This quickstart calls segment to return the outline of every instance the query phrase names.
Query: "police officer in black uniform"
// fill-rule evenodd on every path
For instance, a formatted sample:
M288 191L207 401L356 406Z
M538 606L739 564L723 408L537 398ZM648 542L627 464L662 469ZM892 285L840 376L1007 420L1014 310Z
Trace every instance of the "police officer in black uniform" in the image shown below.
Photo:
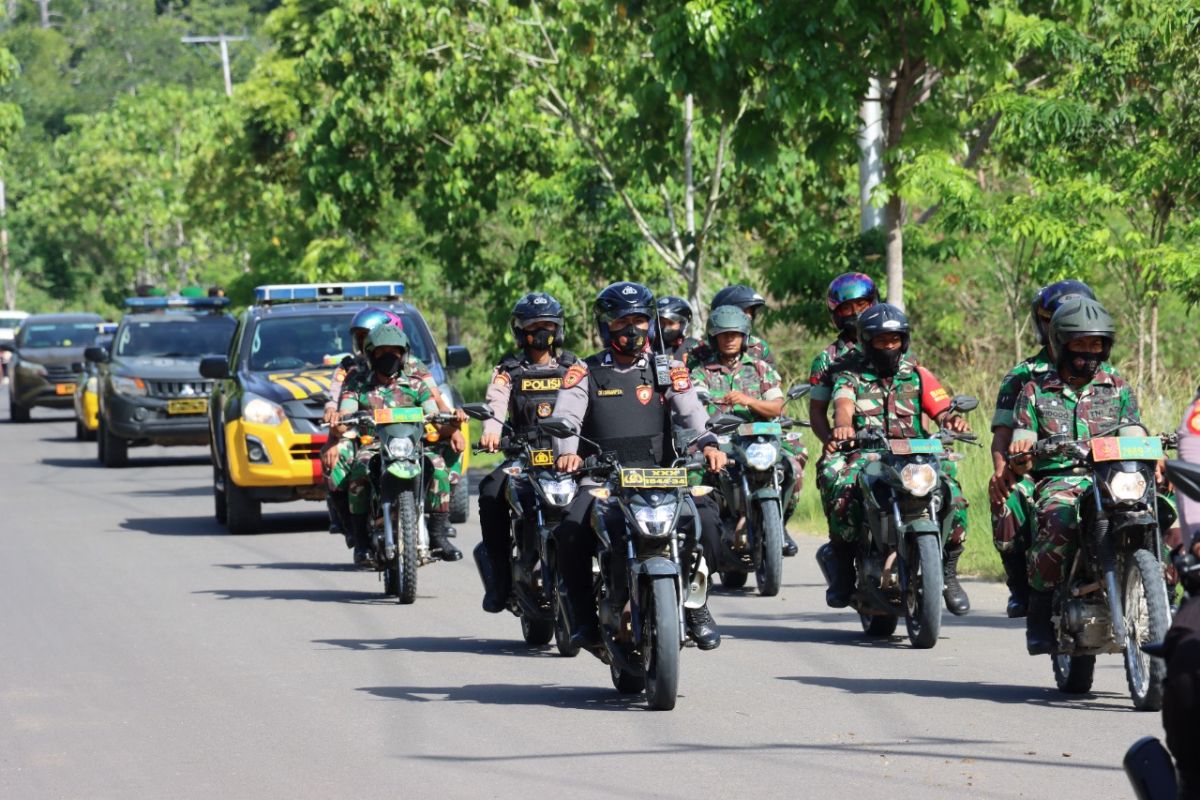
M688 354L700 341L688 335L694 315L691 306L685 299L675 296L664 296L657 299L657 307L662 339L667 355L686 364Z
M541 292L532 292L520 298L513 309L509 325L518 351L504 357L495 369L485 397L495 418L484 422L480 445L490 453L500 448L504 419L518 436L538 437L537 420L550 416L565 371L578 361L574 355L561 349L565 329L563 307L553 296ZM505 499L507 475L498 467L481 481L478 488L480 522L489 575L489 583L483 601L483 610L497 614L506 609L511 587L509 556L512 547Z
M618 282L601 291L595 303L595 319L606 349L568 368L554 408L554 416L564 418L605 451L615 452L621 464L630 467L669 466L675 456L672 440L672 424L684 429L703 430L709 416L690 380L687 368L677 360L670 360L668 380L659 380L650 344L656 335L657 309L652 291L638 283ZM568 601L575 626L572 639L592 649L601 643L591 568L597 542L589 524L594 501L585 483L555 532L561 574L567 585ZM702 650L717 648L721 637L706 606L685 610L688 632ZM555 441L558 469L565 472L577 471L591 447L574 437ZM694 498L706 539L718 535L719 514L711 497ZM703 450L709 470L720 471L727 460L712 434L705 434L694 443ZM689 568L694 570L699 562L701 550L694 538ZM681 523L685 530L695 531L696 519L689 514Z

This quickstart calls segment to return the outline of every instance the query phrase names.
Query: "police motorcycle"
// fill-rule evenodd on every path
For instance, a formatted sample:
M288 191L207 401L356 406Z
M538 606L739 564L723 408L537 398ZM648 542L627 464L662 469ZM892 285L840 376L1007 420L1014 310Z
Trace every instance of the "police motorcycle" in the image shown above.
M887 637L893 634L902 615L911 646L924 650L936 645L940 631L943 602L943 547L951 532L952 516L942 512L949 500L945 462L961 461L964 455L946 449L956 440L978 445L976 434L942 429L929 438L891 439L882 430L870 429L841 444L842 449L861 450L867 462L859 474L858 483L863 502L864 531L858 538L855 560L856 585L850 604L859 614L863 632L872 637ZM833 585L836 574L836 555L828 542L818 549L817 560L828 584ZM951 399L949 414L968 412L979 406L977 398L961 394Z
M552 450L538 447L536 442L515 434L509 424L503 423L506 435L500 444L505 460L502 470L507 475L506 496L509 508L510 540L513 544L509 559L512 576L509 610L519 618L523 637L527 645L543 646L553 638L561 655L572 657L578 654L579 646L571 642L570 626L555 574L551 533L577 494L578 485L574 475L560 473L555 469ZM484 545L481 541L474 549L473 556L485 590L491 585L491 568ZM481 421L495 418L487 403L467 403L462 408L468 416Z
M377 568L382 574L385 596L395 596L400 604L412 604L417 596L417 568L439 560L431 554L429 536L425 523L424 504L426 485L431 476L425 469L425 441L436 441L433 431L438 426L452 424L458 419L451 413L426 414L420 407L365 409L342 418L340 423L348 426L343 438L357 440L360 447L379 441L379 451L369 462L370 503L368 521Z
M1112 435L1127 427L1142 427L1140 422L1124 420L1105 432L1082 440L1054 437L1037 442L1030 453L1034 457L1065 457L1074 463L1071 474L1092 477L1092 490L1080 497L1080 545L1064 579L1054 593L1052 618L1057 638L1057 651L1052 657L1056 685L1067 694L1082 694L1091 690L1097 655L1123 653L1128 687L1135 707L1140 710L1161 709L1166 663L1140 650L1142 645L1163 640L1171 622L1162 558L1162 529L1171 522L1160 518L1154 470L1165 449L1177 447L1177 435L1143 436Z
M602 644L596 655L609 666L613 685L622 694L644 693L653 710L671 710L676 706L680 652L688 642L683 609L702 607L707 597L707 571L700 567L689 577L680 545L686 534L678 528L685 504L691 496L704 496L713 490L707 486L688 487L688 469L703 466L702 455L676 459L669 468L624 468L612 452L605 452L588 458L578 473L598 479L601 485L586 489L596 499L590 523L600 546L594 571ZM565 418L549 417L539 421L539 428L557 439L580 435ZM699 553L699 541L687 543L686 549ZM614 523L624 528L623 534L609 529ZM579 437L600 452L598 443Z
M710 430L717 434L720 445L730 456L726 469L716 475L718 501L722 509L722 518L733 524L721 526L723 557L729 560L709 566L720 573L722 586L731 589L744 588L749 573L754 571L758 593L763 596L776 596L781 589L783 564L782 545L784 532L783 509L793 478L782 445L784 441L798 441L801 435L790 431L792 427L809 425L806 421L782 418L772 421L749 421L736 414L723 414L710 422ZM793 387L785 397L790 401L804 397L812 387L806 384ZM708 401L701 392L702 402Z

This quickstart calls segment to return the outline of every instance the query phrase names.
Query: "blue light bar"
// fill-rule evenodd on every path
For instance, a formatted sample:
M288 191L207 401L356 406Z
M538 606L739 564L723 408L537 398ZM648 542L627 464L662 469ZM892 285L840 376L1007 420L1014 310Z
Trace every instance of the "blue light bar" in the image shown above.
M255 288L255 304L260 305L291 302L312 302L326 300L347 300L392 299L398 298L404 294L404 284L400 282L367 282L357 283L302 284L288 285L263 285Z
M230 299L223 297L206 297L192 298L177 296L170 297L130 297L125 299L124 306L132 310L145 311L172 309L217 309L227 307L230 303Z
M97 332L101 335L114 335L119 324L106 322L97 324Z

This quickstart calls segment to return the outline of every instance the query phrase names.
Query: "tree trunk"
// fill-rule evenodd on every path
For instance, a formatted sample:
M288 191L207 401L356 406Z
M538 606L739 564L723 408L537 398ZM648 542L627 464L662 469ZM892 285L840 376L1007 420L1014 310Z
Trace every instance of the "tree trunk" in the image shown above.
M1146 375L1145 367L1146 363L1145 356L1146 308L1144 303L1139 304L1137 334L1137 358L1136 363L1137 385L1140 386L1144 383Z
M867 95L860 109L860 118L862 125L859 130L858 142L860 154L859 168L860 216L862 233L879 227L882 223L882 210L871 205L871 196L875 189L883 180L884 175L883 158L884 136L882 91L878 77L873 76L868 79Z
M903 237L902 232L904 209L904 204L898 193L893 192L885 206L884 221L886 240L887 302L903 310L904 306L903 288L904 278L903 249Z
M457 345L461 344L461 316L454 310L448 308L445 312L446 332L446 345ZM453 309L457 309L456 303Z
M16 292L17 276L11 268L9 248L9 238L7 224L7 211L6 184L3 178L0 178L0 268L3 278L4 306L9 311L16 309Z
M1150 316L1150 348L1149 384L1151 392L1158 393L1158 354L1159 332L1159 303L1158 296L1154 295L1149 301L1151 305Z
M35 0L35 1L39 8L40 18L40 27L46 29L51 27L50 16L50 12L49 8L51 0Z

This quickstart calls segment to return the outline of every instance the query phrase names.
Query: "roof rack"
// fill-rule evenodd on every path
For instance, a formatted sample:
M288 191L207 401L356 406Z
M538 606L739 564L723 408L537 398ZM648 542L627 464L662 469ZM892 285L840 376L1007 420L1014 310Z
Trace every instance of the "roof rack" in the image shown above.
M230 304L230 299L223 297L188 297L178 296L160 297L130 297L125 299L124 306L132 310L147 311L174 309L201 309L214 310L224 308Z
M365 282L355 283L298 284L288 285L267 285L255 287L255 305L266 305L301 302L314 302L326 300L342 300L397 299L404 294L404 284L400 282Z

